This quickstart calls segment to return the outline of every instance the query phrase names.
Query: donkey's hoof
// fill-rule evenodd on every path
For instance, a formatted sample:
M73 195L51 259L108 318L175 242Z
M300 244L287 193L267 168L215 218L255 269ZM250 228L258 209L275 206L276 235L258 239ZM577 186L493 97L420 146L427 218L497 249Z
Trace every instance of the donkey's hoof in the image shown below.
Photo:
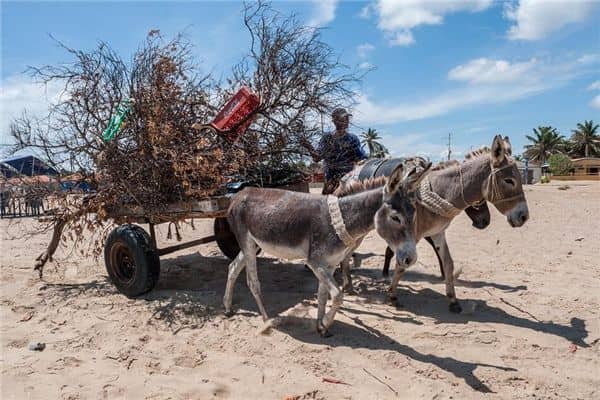
M320 335L321 337L326 338L331 337L333 334L329 332L329 330L322 325L318 323L317 324L317 331Z
M334 335L328 330L326 329L322 329L324 330L319 330L319 333L322 338L328 338Z
M225 310L224 312L224 316L228 318L230 318L235 315L235 312L232 310Z
M354 290L353 286L346 286L348 287L343 287L343 291L345 294L352 295L356 295L356 291Z
M460 313L462 312L462 308L457 300L456 302L452 302L449 304L449 308L450 312L455 313Z

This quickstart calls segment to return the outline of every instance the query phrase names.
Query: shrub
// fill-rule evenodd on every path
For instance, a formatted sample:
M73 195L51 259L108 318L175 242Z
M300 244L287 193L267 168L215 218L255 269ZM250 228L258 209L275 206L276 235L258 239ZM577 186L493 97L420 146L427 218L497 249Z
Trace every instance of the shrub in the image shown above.
M554 175L568 175L574 171L574 167L572 162L569 157L563 154L554 154L549 157L548 161L550 172Z

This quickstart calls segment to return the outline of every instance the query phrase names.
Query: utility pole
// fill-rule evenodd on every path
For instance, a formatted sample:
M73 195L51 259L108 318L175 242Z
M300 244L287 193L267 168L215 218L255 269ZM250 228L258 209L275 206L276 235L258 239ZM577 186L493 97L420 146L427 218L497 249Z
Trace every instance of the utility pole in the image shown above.
M451 141L452 133L448 133L448 158L447 156L448 161L450 160L452 151L451 150Z

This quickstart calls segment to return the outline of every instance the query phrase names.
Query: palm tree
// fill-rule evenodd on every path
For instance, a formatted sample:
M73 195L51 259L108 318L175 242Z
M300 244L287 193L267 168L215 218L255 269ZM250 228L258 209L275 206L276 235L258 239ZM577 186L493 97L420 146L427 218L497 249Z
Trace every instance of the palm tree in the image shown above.
M369 158L379 158L383 157L389 153L386 147L382 144L377 141L382 139L378 134L376 130L377 129L369 128L365 132L361 133L361 137L363 138L362 143L367 145L369 152Z
M538 161L543 165L547 160L550 155L558 153L563 153L564 149L564 145L563 142L564 136L560 135L555 128L548 126L541 126L533 129L534 136L526 135L526 138L533 143L532 144L526 145L524 155L533 161Z
M592 120L586 121L582 124L578 122L576 130L572 130L572 135L570 139L572 150L572 154L579 156L590 157L591 155L600 154L600 136L596 132L600 126L597 123L595 126Z

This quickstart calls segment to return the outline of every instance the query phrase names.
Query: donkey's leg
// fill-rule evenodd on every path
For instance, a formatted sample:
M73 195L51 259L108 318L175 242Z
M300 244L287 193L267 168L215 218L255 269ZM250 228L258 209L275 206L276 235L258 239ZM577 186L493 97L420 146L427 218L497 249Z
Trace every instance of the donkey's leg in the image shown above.
M233 290L238 277L240 273L244 268L246 264L245 256L243 251L240 251L236 258L230 263L225 293L223 302L225 309L225 316L233 316L232 306L232 302Z
M329 295L329 290L326 284L319 280L318 293L318 300L317 323L317 329L320 333L319 329L322 324L322 320L325 314L326 305Z
M341 263L343 282L342 290L347 294L354 295L355 293L352 283L351 275L350 270L350 256L347 256Z
M357 253L352 253L353 267L355 269L356 269L360 268L361 264L361 259Z
M356 294L353 287L350 270L350 258L351 256L354 260L355 267L357 267L355 255L354 251L359 247L363 240L362 238L357 241L355 246L350 250L345 258L341 263L343 275L343 285L342 290L346 293L352 295Z
M333 273L336 267L331 267L327 270L326 277L326 281L332 301L330 308L323 318L323 325L327 330L333 324L336 312L342 306L343 302L343 292L339 288L333 276Z
M456 297L454 285L454 266L452 257L451 257L445 236L445 231L431 237L436 248L440 255L442 262L445 278L446 290L446 294L450 301L449 308L451 312L458 313L462 311L461 307Z
M393 277L389 287L388 290L388 297L390 301L391 302L395 302L397 299L397 286L405 270L405 268L400 266L396 264Z
M309 264L315 275L319 281L319 290L318 294L319 304L319 308L317 316L317 330L322 337L327 337L332 335L327 331L332 324L336 313L343 301L343 293L339 288L333 276L333 274L335 267L314 266ZM323 315L328 294L332 297L332 304L329 311Z
M441 274L441 278L445 278L445 274L444 272L442 258L441 260L440 254L434 243L432 238L430 237L425 237L425 239L432 247L436 255L438 261Z
M383 269L382 274L385 278L389 276L389 270L391 261L394 255L394 252L388 247L386 247L385 257L384 261L384 265Z
M256 247L255 243L251 243L243 250L247 251L248 256L246 258L246 272L247 282L248 286L254 297L256 302L264 321L268 321L268 316L264 307L262 300L261 290L257 272Z

